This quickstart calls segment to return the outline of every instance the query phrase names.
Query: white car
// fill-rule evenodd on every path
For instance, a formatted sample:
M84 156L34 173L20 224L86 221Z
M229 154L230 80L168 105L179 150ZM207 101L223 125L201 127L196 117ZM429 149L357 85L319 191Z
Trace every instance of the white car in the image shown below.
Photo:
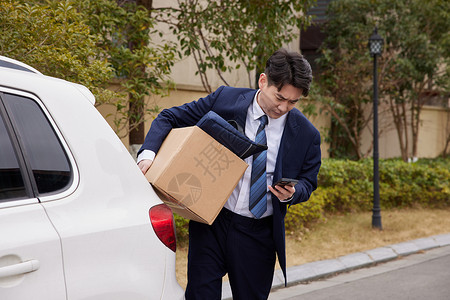
M49 77L22 63L0 56L0 300L26 299L51 300L71 299L120 300L155 299L184 299L184 292L177 282L175 274L175 258L176 244L172 211L158 197L138 168L130 154L94 106L94 97L85 87L59 79Z

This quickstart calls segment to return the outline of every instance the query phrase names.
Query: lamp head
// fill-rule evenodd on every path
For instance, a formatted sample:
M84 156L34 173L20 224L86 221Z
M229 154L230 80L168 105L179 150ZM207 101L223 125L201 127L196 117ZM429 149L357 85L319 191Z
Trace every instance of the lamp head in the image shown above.
M377 55L381 55L383 48L383 38L377 34L377 28L375 28L373 33L372 34L369 39L369 45L370 55L373 56Z

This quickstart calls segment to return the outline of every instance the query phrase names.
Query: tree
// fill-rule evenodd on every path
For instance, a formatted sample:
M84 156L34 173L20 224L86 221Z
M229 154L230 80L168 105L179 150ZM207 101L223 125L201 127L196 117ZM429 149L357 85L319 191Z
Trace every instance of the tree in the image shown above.
M156 17L159 21L169 24L174 35L178 38L181 49L180 56L192 56L196 62L198 74L206 91L212 93L212 88L205 72L209 69L214 69L225 85L229 85L224 76L224 72L230 72L240 68L241 64L246 68L248 75L248 86L256 84L250 73L256 69L256 74L263 71L265 62L268 56L283 45L293 40L298 33L297 29L309 24L309 17L305 13L315 0L277 1L253 0L246 1L240 0L223 1L219 0L206 1L192 0L179 0L179 7L167 7L155 9Z
M361 139L362 131L366 129L372 118L372 114L367 114L367 104L371 102L371 86L367 84L370 80L372 72L367 47L367 36L368 28L365 14L360 13L361 6L353 5L348 1L334 1L329 4L329 20L323 28L326 37L320 49L322 55L317 61L321 71L320 75L316 79L318 93L314 93L310 98L314 101L318 101L322 104L322 108L331 115L331 127L329 132L330 152L330 157L343 157L360 159L367 156L369 152L363 153Z
M51 2L41 1L28 1L6 0L0 2L0 50L0 54L23 62L32 66L46 75L57 77L85 85L102 101L107 101L113 95L104 88L112 75L112 71L107 62L103 59L104 53L96 46L97 38L89 33L89 27L83 23L83 16L76 10L71 1L55 1Z
M144 97L153 94L166 95L170 86L170 70L175 60L175 46L171 43L153 44L149 34L154 30L154 21L149 14L152 1L83 0L78 2L79 10L84 13L88 24L92 33L100 37L98 46L109 54L107 58L117 77L122 91L128 95L128 99L115 102L117 113L115 120L117 133L124 128L129 136L130 145L143 143L145 135L144 128L145 115L155 112L155 107L149 107Z
M394 17L380 19L380 25L385 23L386 41L386 49L385 62L381 70L381 88L389 104L397 131L401 149L402 157L405 161L410 157L417 157L417 149L419 130L421 124L420 115L430 92L441 94L448 92L450 53L448 40L450 29L450 5L449 1L434 0L424 1L412 0L396 2L395 8L396 13ZM408 132L412 133L411 149Z
M385 39L385 50L379 60L380 64L379 78L381 99L387 103L397 131L403 160L407 160L410 154L409 145L409 131L413 139L412 155L417 156L417 146L420 123L420 113L424 104L426 92L432 89L440 93L445 93L445 81L448 86L448 74L450 18L448 1L434 0L427 1L409 0L390 1L386 0L341 0L331 2L329 8L329 21L325 27L326 39L322 48L323 54L320 63L324 72L319 81L324 94L328 95L323 102L326 108L332 115L337 125L334 134L341 133L353 146L353 151L359 159L363 155L360 151L360 136L372 115L364 115L365 106L371 99L371 61L367 47L367 40L375 26L378 26L379 32ZM444 71L439 70L444 66Z

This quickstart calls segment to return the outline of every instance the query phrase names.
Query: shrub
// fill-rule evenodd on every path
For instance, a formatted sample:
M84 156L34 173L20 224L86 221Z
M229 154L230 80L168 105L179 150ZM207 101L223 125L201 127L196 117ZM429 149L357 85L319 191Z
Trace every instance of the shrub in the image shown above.
M450 181L450 160L438 159L436 160L420 160L416 163L407 163L397 160L386 160L381 162L380 167L380 203L383 208L395 208L410 207L416 205L435 208L450 206L450 193L449 189Z
M188 228L189 220L186 219L182 217L175 213L174 214L174 215L176 230L177 241L181 247L188 243Z
M302 231L310 225L310 224L322 219L323 217L323 210L327 195L323 190L317 190L309 200L300 204L291 206L288 210L285 219L286 230L291 231L298 230Z
M369 159L357 162L345 160L324 159L319 175L319 187L312 195L310 200L304 204L297 205L290 208L286 218L286 229L291 230L302 230L311 223L321 219L328 213L347 213L357 211L371 211L373 200L373 161ZM400 160L381 160L379 165L380 205L382 209L391 208L401 208L417 206L436 208L446 207L450 206L450 159L422 159L415 163L406 163Z

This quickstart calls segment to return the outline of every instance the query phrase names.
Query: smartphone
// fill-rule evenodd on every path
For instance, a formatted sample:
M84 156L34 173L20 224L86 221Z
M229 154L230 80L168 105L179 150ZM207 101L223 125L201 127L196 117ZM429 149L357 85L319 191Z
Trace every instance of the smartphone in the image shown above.
M294 186L296 186L294 185L298 183L298 180L296 179L286 178L282 178L276 182L273 186L278 185L284 186L287 185Z

